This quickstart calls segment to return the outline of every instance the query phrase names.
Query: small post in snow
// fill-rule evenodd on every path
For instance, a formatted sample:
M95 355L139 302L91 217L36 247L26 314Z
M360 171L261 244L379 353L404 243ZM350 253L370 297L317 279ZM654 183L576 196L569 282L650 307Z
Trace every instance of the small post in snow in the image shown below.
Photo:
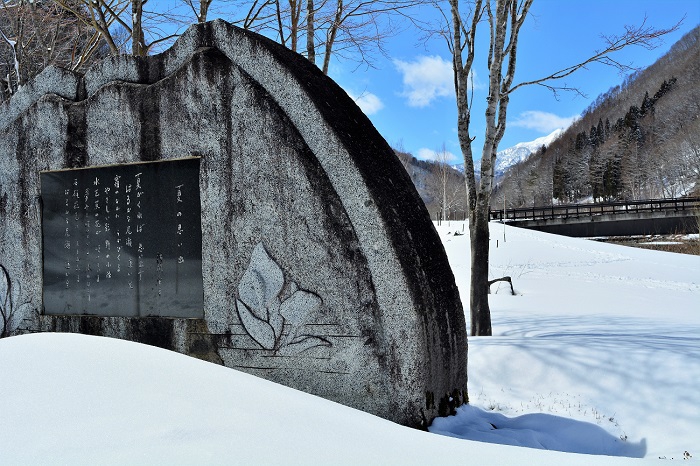
M503 223L504 227L503 232L504 244L506 241L505 225L506 215L506 207L505 194L504 192L503 205Z

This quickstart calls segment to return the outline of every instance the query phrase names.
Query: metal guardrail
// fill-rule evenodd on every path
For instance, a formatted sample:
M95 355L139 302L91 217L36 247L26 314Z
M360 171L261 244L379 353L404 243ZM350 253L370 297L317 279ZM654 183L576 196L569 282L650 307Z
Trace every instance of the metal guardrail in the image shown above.
M592 204L580 204L558 205L511 209L501 210L490 210L490 220L510 221L533 220L544 220L558 218L576 218L602 215L670 211L680 212L687 211L700 211L700 197L693 198L659 199L628 201L621 201Z

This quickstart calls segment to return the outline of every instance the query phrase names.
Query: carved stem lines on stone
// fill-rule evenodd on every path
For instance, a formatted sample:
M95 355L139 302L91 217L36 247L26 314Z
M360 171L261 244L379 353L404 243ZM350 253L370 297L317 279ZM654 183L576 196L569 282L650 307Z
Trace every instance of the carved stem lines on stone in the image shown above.
M258 243L254 248L250 262L238 286L238 298L235 305L242 324L249 336L264 349L285 354L296 354L311 348L322 346L331 347L332 343L323 337L304 333L304 327L320 308L323 301L319 296L309 291L299 289L295 282L290 282L291 295L282 301L280 296L285 283L284 273L275 261L270 258L262 243Z
M24 306L30 304L29 302L17 305L21 295L21 285L13 286L8 270L0 263L0 338L6 337L12 335L15 315Z

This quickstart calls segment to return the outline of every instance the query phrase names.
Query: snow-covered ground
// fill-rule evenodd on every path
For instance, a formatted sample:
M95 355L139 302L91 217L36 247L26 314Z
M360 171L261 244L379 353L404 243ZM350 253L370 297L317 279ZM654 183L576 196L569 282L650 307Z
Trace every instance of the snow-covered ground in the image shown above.
M469 390L472 404L460 408L457 416L436 420L431 429L457 438L413 430L243 373L156 348L123 341L78 335L54 334L27 335L0 340L0 464L443 464L546 465L635 464L683 459L684 451L691 453L690 464L700 459L700 257L636 249L509 228L492 224L492 277L511 275L517 294L512 297L506 284L494 285L491 297L494 337L469 338ZM463 226L454 222L438 227L464 300L468 294L469 236L454 236ZM565 451L619 456L594 456L504 445L521 445Z
M604 447L602 439L597 445L557 446L557 439L536 440L547 447L651 458L682 458L685 451L700 456L700 273L700 257L645 250L553 235L491 224L491 262L492 278L511 275L517 295L512 297L507 283L494 284L491 301L494 337L469 338L469 389L472 407L464 408L466 424L470 423L471 411L477 408L514 417L529 413L548 413L597 425L609 433L610 439L622 438L626 441ZM454 236L446 233L463 230L460 224L438 226L463 298L468 294L468 236ZM455 420L441 420L432 428L454 432L468 438L489 438L506 443L508 438L493 439L495 431L464 433ZM552 429L562 429L556 422L551 422Z

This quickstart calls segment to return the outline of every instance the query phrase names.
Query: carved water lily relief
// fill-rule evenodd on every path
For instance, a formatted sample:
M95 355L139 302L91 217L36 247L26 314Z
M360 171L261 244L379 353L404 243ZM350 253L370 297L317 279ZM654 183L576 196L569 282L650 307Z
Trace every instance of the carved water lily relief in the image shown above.
M312 335L305 331L305 327L321 307L322 299L314 293L301 289L292 281L289 285L289 296L282 300L281 296L285 283L284 273L275 261L270 258L262 243L258 243L254 248L250 262L238 286L238 298L236 302L237 311L243 326L248 335L264 349L284 353L298 353L311 348L321 346L332 346L331 342L320 336Z

